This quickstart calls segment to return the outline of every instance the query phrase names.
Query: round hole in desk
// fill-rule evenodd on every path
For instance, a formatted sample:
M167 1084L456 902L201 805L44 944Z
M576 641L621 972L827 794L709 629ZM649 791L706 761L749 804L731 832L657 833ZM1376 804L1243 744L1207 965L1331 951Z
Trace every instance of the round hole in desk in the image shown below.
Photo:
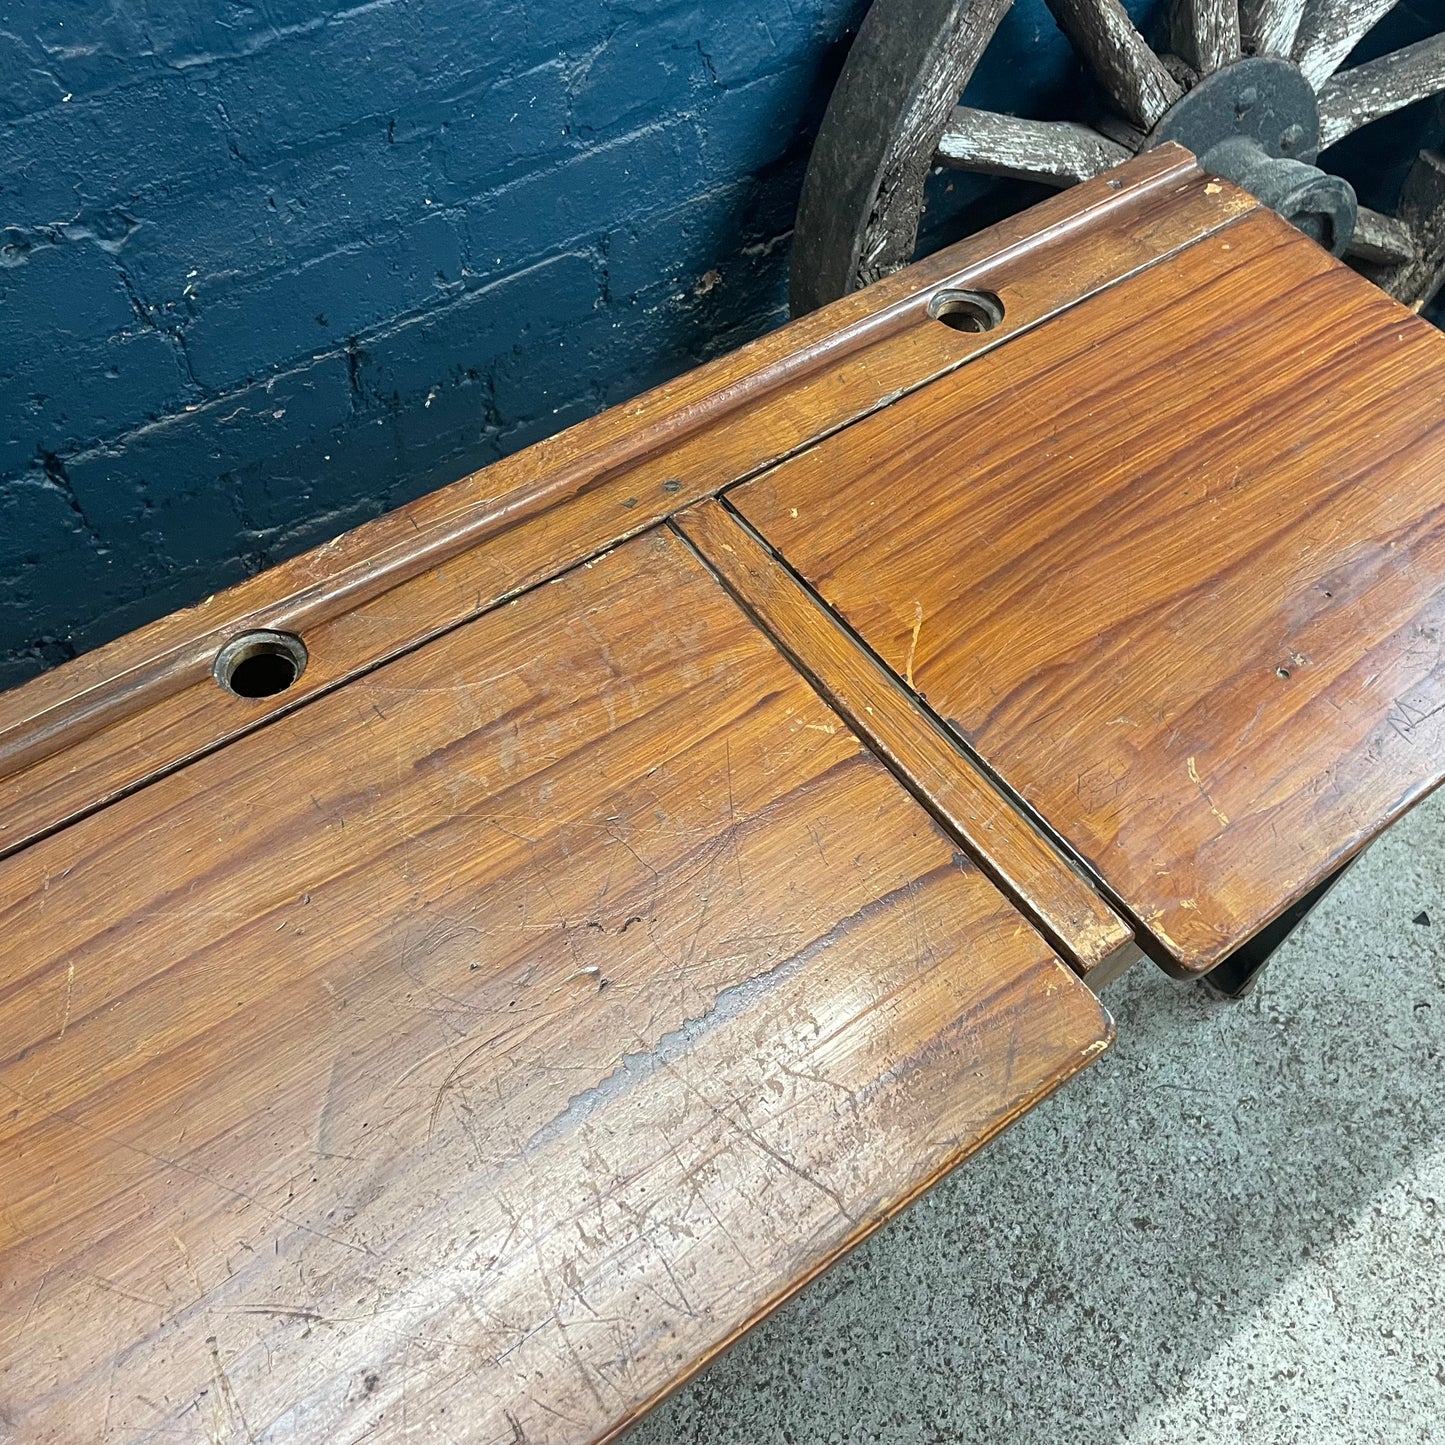
M236 696L251 699L271 697L288 689L301 675L308 659L307 649L301 639L293 634L268 630L257 630L241 634L227 643L218 654L214 668L214 674L219 686Z
M982 333L994 329L1004 318L1004 307L998 296L987 291L951 288L938 291L930 301L928 310L930 317L956 330L967 333Z

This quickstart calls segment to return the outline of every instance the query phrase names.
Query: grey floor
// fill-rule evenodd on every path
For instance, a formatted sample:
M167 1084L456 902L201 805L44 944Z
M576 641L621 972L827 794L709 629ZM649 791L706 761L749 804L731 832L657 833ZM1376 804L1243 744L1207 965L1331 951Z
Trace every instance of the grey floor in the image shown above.
M813 1285L632 1432L627 1445L816 1445L874 1441L913 1445L1160 1445L1160 1441L1297 1445L1445 1441L1445 789L1380 840L1284 948L1251 999L1230 1005L1141 965L1104 994L1119 1026L1116 1047L1099 1063Z

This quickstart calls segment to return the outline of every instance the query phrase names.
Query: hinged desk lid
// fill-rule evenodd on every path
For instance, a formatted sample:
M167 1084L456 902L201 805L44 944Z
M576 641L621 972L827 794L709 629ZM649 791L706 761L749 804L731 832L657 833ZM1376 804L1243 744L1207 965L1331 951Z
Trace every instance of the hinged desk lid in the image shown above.
M1109 1023L1094 998L757 631L674 534L648 533L0 862L0 1423L30 1443L159 1436L190 1441L403 1439L415 1426L485 1440L578 1441L603 1437L1104 1048Z
M1206 970L1330 872L1441 779L1445 755L1445 337L1261 209L1074 309L1064 324L1038 327L729 494L730 501L901 678L1083 857L1145 928L1160 960L1184 971Z

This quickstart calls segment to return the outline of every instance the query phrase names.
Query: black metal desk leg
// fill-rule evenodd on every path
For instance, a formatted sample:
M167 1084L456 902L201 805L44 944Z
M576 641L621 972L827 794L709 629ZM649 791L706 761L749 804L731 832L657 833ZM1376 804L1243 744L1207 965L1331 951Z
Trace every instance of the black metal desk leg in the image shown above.
M1273 954L1333 887L1353 863L1352 858L1305 895L1247 942L1220 962L1202 980L1211 990L1229 998L1242 998L1251 991Z

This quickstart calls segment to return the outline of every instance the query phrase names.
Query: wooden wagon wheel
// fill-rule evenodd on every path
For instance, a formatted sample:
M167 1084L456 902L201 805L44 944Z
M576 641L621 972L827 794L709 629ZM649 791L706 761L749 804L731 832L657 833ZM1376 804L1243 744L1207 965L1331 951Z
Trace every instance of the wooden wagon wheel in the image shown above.
M799 315L907 264L914 254L928 173L934 165L1065 186L1090 178L1150 146L1175 139L1202 157L1209 168L1243 185L1417 310L1445 280L1445 157L1423 150L1413 164L1394 217L1359 207L1349 183L1314 166L1318 151L1372 121L1445 89L1445 34L1340 72L1340 64L1396 0L1174 0L1170 18L1171 54L1155 54L1117 0L1046 0L1059 25L1102 90L1109 109L1089 123L1032 120L964 107L958 100L1012 0L874 0L827 108L804 183L793 246L792 308Z

